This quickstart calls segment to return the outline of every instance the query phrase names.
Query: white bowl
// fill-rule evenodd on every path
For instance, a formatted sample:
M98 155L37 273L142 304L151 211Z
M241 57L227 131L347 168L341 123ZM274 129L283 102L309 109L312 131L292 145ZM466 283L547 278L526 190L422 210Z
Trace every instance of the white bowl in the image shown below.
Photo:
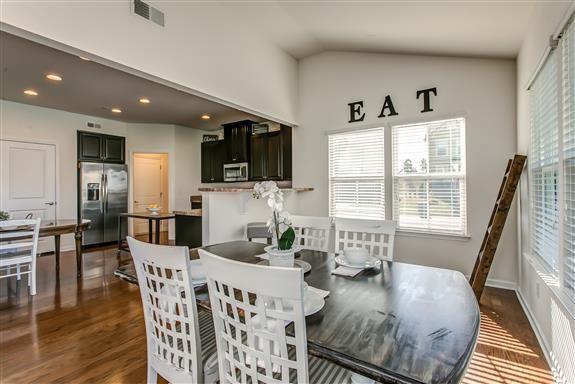
M345 248L343 251L343 255L348 262L353 265L361 265L365 263L369 258L369 254L366 248Z
M146 210L147 210L152 214L156 214L161 211L162 208L160 207L155 208L147 207L146 206Z

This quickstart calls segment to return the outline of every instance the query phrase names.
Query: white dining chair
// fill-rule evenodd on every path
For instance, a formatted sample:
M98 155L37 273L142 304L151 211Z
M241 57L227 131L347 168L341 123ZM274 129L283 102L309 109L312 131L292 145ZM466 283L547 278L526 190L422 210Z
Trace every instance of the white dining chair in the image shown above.
M0 268L3 272L2 277L16 276L19 281L24 273L28 275L28 284L31 295L36 295L37 291L36 284L36 267L37 249L41 219L13 220L0 221L0 227L2 231L0 234Z
M384 220L369 220L357 219L335 218L335 251L339 252L346 248L366 248L371 256L384 260L393 261L394 240L396 228L396 221Z
M302 246L304 248L318 251L329 252L330 240L332 225L332 219L328 217L303 216L293 215L291 217L292 226L295 232L295 240L294 244Z
M199 254L205 269L216 335L220 382L225 383L344 383L349 380L350 372L325 360L314 357L308 357L304 308L304 284L301 269L264 266L229 260L200 249ZM293 336L286 334L286 326L292 322L294 327Z
M147 340L147 356L148 362L147 383L156 383L158 374L172 383L197 382L215 382L217 378L217 362L213 323L209 313L197 310L195 294L193 287L189 259L189 251L187 247L165 246L141 242L131 237L126 237L133 258L138 280L144 312Z

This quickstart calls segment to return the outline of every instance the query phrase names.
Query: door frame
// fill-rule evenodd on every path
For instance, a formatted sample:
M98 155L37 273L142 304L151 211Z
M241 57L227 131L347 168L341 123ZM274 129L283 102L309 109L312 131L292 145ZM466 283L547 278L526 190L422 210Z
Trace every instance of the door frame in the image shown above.
M60 217L60 170L59 144L56 140L44 139L32 138L9 136L1 136L0 141L6 141L19 142L31 144L51 145L54 146L55 156L55 189L54 193L56 205L55 214L55 221Z
M154 151L130 151L129 156L130 166L132 170L129 174L129 181L130 185L129 190L129 211L134 213L135 185L135 159L137 155L162 155L165 163L165 168L162 169L162 179L165 177L165 181L162 180L162 190L163 188L164 184L168 191L163 191L162 199L168 203L162 208L170 212L173 204L173 200L171 195L172 191L171 181L170 152ZM128 232L131 236L135 236L135 227L132 219L128 221ZM162 221L168 224L165 228L170 234L172 232L170 219ZM163 222L161 230L164 230L164 224Z

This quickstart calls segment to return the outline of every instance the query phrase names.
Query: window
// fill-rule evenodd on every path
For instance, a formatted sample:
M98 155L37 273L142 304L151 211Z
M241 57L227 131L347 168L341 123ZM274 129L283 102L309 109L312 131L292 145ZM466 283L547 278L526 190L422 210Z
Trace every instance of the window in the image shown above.
M466 235L466 183L465 160L465 118L452 119L416 124L392 126L393 178L393 193L394 219L398 224L398 228L405 230L458 235Z
M384 153L384 128L376 128L330 135L328 140L329 144L329 206L330 216L346 218L385 219Z
M556 276L561 290L575 302L575 28L572 23L565 30L557 48L552 51L534 81L530 88L531 135L529 153L529 178L531 249L532 254L539 258Z

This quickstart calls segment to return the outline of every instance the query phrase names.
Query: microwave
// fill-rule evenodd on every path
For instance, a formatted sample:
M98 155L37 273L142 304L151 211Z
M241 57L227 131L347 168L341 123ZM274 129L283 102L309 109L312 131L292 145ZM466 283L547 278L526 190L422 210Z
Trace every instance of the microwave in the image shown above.
M248 162L242 163L224 164L224 181L228 182L231 181L248 181Z

